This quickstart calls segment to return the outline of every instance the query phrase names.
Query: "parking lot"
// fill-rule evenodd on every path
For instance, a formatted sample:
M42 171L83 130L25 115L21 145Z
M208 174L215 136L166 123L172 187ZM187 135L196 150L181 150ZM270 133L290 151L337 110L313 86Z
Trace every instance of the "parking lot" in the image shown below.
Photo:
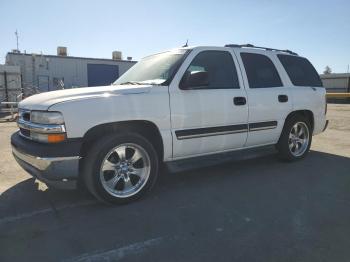
M0 123L0 261L135 261L214 261L350 261L350 105L329 104L328 109L329 126L326 132L313 138L311 152L305 160L287 164L277 159L273 151L240 161L232 160L219 165L175 173L164 172L152 193L142 200L128 205L118 206L108 206L101 204L85 193L55 190L35 181L17 165L11 154L9 138L16 129L16 123Z

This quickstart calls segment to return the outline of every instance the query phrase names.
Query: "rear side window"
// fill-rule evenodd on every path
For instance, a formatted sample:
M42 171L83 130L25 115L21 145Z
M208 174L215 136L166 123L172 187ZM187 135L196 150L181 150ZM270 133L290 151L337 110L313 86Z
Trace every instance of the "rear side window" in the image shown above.
M310 62L307 59L300 57L288 55L277 55L279 59L286 71L293 85L298 86L304 86L321 87L322 83L319 76L317 72Z
M259 54L253 53L240 53L245 69L247 75L250 88L261 88L278 87L283 86L279 75L276 68L271 60L267 56Z
M188 74L195 71L203 71L208 72L209 84L201 89L236 89L240 88L236 68L234 62L232 58L231 54L225 51L203 51L198 54L193 60L187 70L185 74Z

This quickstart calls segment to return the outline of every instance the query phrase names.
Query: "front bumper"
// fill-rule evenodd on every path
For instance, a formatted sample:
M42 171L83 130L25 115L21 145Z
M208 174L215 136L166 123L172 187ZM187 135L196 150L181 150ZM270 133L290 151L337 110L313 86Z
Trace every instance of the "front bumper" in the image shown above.
M70 147L71 144L62 145L45 145L25 139L21 137L16 133L11 136L12 151L15 159L21 167L34 177L53 187L61 189L75 189L77 185L77 181L79 173L79 161L81 157L78 155L71 155L75 151L79 151L76 149L68 149L71 154L63 154L61 147L66 151L68 150L64 147ZM48 156L44 156L41 154L45 154L45 150ZM73 147L77 147L76 143ZM42 148L46 146L48 149ZM36 155L32 153L36 151Z

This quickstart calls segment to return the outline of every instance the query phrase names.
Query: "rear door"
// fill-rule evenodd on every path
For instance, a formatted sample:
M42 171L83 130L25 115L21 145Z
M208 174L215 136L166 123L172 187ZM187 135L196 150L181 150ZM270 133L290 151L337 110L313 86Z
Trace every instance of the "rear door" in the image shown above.
M238 59L242 65L243 77L247 87L248 102L249 110L249 128L248 137L246 145L247 147L259 145L272 144L277 142L283 127L285 118L292 111L292 101L290 95L290 88L285 86L282 80L281 73L276 66L276 58L273 54L259 50L251 50L247 51L243 49L236 49L235 51Z
M246 103L247 99L241 75L237 73L238 67L237 61L233 53L225 48L195 48L188 56L182 65L169 87L170 98L171 118L173 141L173 154L174 158L178 158L212 153L225 151L243 147L246 141L247 133L248 107ZM184 75L194 71L208 71L209 85L193 89L188 89L184 90L180 89L180 82Z

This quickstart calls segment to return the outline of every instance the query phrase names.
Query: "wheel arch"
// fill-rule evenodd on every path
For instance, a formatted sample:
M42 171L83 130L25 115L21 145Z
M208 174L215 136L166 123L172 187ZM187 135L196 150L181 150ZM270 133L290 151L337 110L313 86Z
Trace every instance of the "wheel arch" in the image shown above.
M126 132L134 132L139 134L143 136L150 141L150 142L154 147L158 155L160 161L163 161L164 157L164 146L163 139L159 130L157 126L153 122L145 120L133 120L129 121L125 121L106 123L95 126L91 128L84 134L83 138L83 142L80 151L80 156L84 157L87 153L90 146L101 137L111 133Z
M304 110L300 109L302 110L296 110L289 113L286 118L278 141L276 145L276 148L280 153L281 158L288 161L291 161L302 158L306 155L311 145L312 139L312 135L314 127L314 115L312 111L310 110ZM299 156L295 156L293 157L288 146L288 142L290 130L289 127L287 130L286 126L291 127L293 126L295 122L294 121L299 119L295 118L300 116L307 119L310 125L311 129L311 131L309 137L309 141L308 148ZM293 122L290 121L293 120Z
M314 127L314 115L312 111L310 110L304 109L306 110L296 110L289 113L286 118L284 122L284 125L290 118L295 116L296 115L300 115L308 119L311 127L311 131L313 131Z

